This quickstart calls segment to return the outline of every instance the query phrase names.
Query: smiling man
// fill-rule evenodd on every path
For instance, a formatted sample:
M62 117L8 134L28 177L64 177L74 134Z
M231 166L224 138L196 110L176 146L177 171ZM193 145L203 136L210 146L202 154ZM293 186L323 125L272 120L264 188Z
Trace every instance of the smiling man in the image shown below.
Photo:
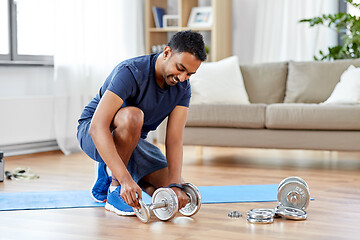
M91 191L93 199L99 202L107 201L105 208L120 215L134 215L132 207L140 208L138 199L142 197L141 188L151 195L158 187L169 186L175 191L179 200L179 209L187 204L188 196L180 189L183 182L181 175L183 156L183 132L187 116L191 92L189 78L206 58L204 42L201 34L189 31L175 33L162 53L142 56L127 60L119 64L112 72L105 81L99 92L85 108L80 118L77 135L81 147L88 156L98 162L97 178ZM166 149L166 158L158 148L146 140L148 132L156 129L167 116L168 118L167 130L165 143Z

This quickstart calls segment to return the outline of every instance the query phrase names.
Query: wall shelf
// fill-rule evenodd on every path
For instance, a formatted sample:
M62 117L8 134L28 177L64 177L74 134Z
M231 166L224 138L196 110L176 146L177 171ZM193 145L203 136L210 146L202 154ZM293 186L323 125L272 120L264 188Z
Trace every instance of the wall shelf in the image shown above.
M192 8L198 6L198 0L177 0L178 18L178 27L156 28L152 10L153 6L164 8L167 13L167 0L146 0L146 6L145 13L146 21L145 25L146 43L146 53L151 54L151 47L154 45L158 45L167 44L169 33L174 33L180 31L190 30L202 33L203 32L210 35L210 41L208 45L210 52L208 61L217 61L232 55L232 0L211 0L211 5L213 9L213 23L211 27L197 27L191 28L187 27L188 19L189 19Z

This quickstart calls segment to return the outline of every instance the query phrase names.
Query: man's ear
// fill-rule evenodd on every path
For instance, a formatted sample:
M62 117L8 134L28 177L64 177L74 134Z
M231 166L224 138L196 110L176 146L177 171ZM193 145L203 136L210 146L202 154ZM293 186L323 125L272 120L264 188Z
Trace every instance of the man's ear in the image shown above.
M167 45L164 49L163 54L163 56L165 59L171 56L171 48L168 46Z

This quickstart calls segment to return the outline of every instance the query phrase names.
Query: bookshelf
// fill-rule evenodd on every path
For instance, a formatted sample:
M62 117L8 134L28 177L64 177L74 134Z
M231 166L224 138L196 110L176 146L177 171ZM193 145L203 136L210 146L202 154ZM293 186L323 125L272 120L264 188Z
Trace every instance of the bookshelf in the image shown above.
M156 28L152 8L154 6L164 8L167 15L167 0L146 0L145 13L145 29L146 53L151 54L151 47L154 45L158 45L167 44L169 33L173 33L186 30L191 30L206 34L206 36L210 36L209 41L205 43L210 49L208 61L217 61L232 55L232 0L211 0L210 3L212 7L213 23L211 27L199 27L189 28L187 25L193 7L198 7L198 0L177 0L178 27Z

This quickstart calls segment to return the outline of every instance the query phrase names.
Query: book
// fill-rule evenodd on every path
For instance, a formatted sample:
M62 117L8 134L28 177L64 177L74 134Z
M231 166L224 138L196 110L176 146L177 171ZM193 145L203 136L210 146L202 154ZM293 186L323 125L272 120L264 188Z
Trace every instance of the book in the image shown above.
M163 26L163 17L165 14L165 9L160 7L153 6L152 8L153 12L154 19L155 23L155 26L158 28L162 28Z

